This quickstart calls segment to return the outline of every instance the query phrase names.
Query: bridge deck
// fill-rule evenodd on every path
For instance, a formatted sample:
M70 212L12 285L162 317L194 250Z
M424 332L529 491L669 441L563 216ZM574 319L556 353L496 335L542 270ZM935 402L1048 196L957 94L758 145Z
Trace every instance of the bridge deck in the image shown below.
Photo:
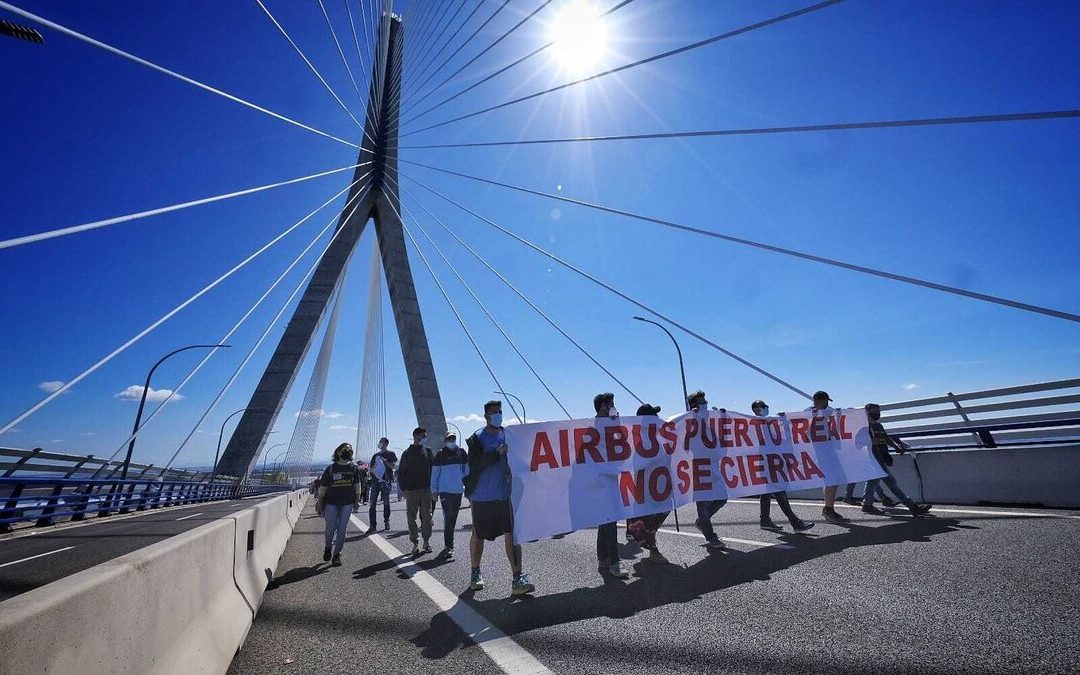
M241 500L232 500L150 510L100 519L93 517L81 523L64 523L51 527L27 529L0 538L0 602L7 599L205 524L268 497L254 497Z
M649 563L637 546L621 544L624 560L636 574L629 581L603 581L596 572L592 530L525 546L525 567L538 587L534 598L510 599L507 564L500 546L489 545L483 567L488 589L476 594L467 591L469 509L462 509L456 562L390 557L410 547L403 528L403 503L396 503L390 532L364 539L354 525L340 568L321 562L322 523L310 506L297 526L247 640L230 669L232 674L342 672L345 668L386 673L523 672L539 663L556 672L778 672L1075 672L1075 647L1080 636L1080 515L1030 510L962 507L937 509L933 518L874 517L846 508L853 521L848 528L820 522L807 535L775 534L758 529L756 500L730 502L714 519L731 550L710 554L692 528L676 535L671 519L659 542L672 564ZM796 501L796 510L809 519L820 514L820 506ZM465 624L492 655L481 649L455 621ZM690 508L679 511L684 525L692 519ZM432 545L441 550L441 532L436 529Z

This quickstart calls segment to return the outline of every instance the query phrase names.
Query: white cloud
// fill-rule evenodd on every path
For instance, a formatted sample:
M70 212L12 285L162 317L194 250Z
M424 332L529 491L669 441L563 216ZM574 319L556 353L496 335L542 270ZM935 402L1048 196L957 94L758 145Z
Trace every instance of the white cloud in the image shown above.
M139 401L143 393L143 386L139 385L131 385L119 393L115 394L115 398L127 401ZM166 389L155 389L151 387L147 389L146 400L150 402L160 402L165 400L172 394L172 390ZM176 402L185 398L179 394L174 394L171 400Z
M93 432L82 432L78 433L78 435L84 437L88 437L93 436L96 434Z
M310 410L299 411L293 415L298 418L302 416L306 418L315 417L319 417L329 419L338 419L344 417L344 414L339 412L328 412L322 409L314 409Z
M339 431L344 430L348 430L355 431L359 428L357 426L339 425L330 425L329 430Z
M450 422L462 424L463 423L485 423L485 419L483 415L472 413L465 415L459 415L448 418L449 423Z
M907 391L913 391L920 388L920 385L913 383L902 385L902 388Z
M54 443L56 443L57 444L65 442L65 439L53 439L49 442Z
M38 388L42 391L49 393L53 393L59 390L65 383L61 381L45 381L38 384ZM63 393L69 393L72 390L68 390Z

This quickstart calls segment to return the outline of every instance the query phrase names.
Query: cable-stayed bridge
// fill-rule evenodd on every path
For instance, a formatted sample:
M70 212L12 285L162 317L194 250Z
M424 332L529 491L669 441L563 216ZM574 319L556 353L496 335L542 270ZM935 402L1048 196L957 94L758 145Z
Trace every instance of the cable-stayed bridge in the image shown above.
M670 180L695 184L657 144L670 144L709 170L731 160L701 155L694 143L898 133L934 135L1051 126L1060 137L1075 137L1076 106L1018 101L1003 109L842 117L797 123L723 124L724 114L696 116L678 107L663 73L695 72L695 89L723 91L723 70L701 56L749 40L824 28L835 14L873 11L852 0L733 8L730 16L710 3L694 3L702 25L681 39L695 12L684 9L672 35L647 34L625 52L601 49L613 27L655 23L669 9L647 0L613 2L462 0L283 3L255 0L243 15L317 94L319 115L307 117L220 82L212 71L97 32L54 8L0 2L12 26L3 46L24 64L62 43L181 91L346 154L345 160L302 173L86 220L3 232L0 257L59 247L265 197L281 210L291 189L324 190L268 239L246 238L245 252L118 338L59 380L40 382L41 397L13 405L0 420L0 524L8 533L0 569L8 620L0 630L17 645L16 673L96 663L99 671L339 672L345 663L391 671L546 672L686 671L803 672L864 670L1065 672L1078 629L1075 580L1059 573L1077 553L1079 385L1067 360L1012 381L885 403L883 422L913 449L894 469L907 494L939 505L931 519L866 515L801 536L760 530L757 500L733 500L716 516L727 551L705 553L688 507L659 532L668 554L664 565L642 559L629 539L620 553L635 564L633 579L600 581L587 531L525 546L527 568L541 584L535 597L519 601L466 591L467 563L407 557L401 531L352 541L345 569L319 563L322 525L307 502L306 484L320 469L332 438L351 441L365 460L383 435L402 446L401 409L437 444L449 428L461 437L484 422L476 412L486 398L501 398L513 422L591 417L577 362L597 390L614 390L626 414L647 401L679 411L685 398L664 341L633 357L610 347L638 325L611 326L612 310L658 325L680 344L754 382L754 393L723 395L733 408L761 395L801 410L819 384L845 389L837 367L789 368L759 345L735 340L778 311L762 296L749 310L716 301L691 305L649 287L709 298L713 267L736 267L739 252L752 256L751 287L793 265L815 280L799 307L852 304L869 325L883 320L893 301L958 313L969 326L912 333L907 342L1000 329L1059 344L1080 319L1070 294L977 290L962 272L946 280L886 256L860 254L860 236L822 236L831 246L808 245L774 228L724 228L699 197L675 193ZM145 381L115 396L140 401L135 423L107 457L18 445L19 435L172 329L178 348L153 361ZM110 608L102 629L147 625L161 615L145 598L180 608L136 649L91 648L80 633L63 649L28 645L24 637L44 628L70 627L126 587L140 609ZM330 385L343 353L357 372L355 425L327 425L339 395ZM549 185L541 161L598 166L580 191ZM559 247L560 221L574 213L575 224L622 228ZM719 399L714 367L691 364L690 382ZM206 401L180 428L168 419L195 388ZM153 389L155 372L197 355L169 388ZM443 407L461 389L481 393L466 416ZM550 227L522 231L519 213L539 208ZM817 509L817 492L796 495L795 507L809 519ZM634 166L604 159L607 148L632 148ZM361 315L364 334L344 341L338 331ZM889 355L851 353L871 370ZM465 511L456 538L463 543L473 520ZM542 298L534 280L559 276ZM523 162L540 180L501 167ZM384 344L388 333L399 341L401 360ZM166 53L197 39L194 35L160 47ZM353 535L366 532L367 517L356 514ZM166 452L155 433L172 424ZM636 115L619 114L627 100L641 104ZM228 310L205 308L224 293ZM311 149L304 164L333 155ZM673 262L672 240L688 257Z

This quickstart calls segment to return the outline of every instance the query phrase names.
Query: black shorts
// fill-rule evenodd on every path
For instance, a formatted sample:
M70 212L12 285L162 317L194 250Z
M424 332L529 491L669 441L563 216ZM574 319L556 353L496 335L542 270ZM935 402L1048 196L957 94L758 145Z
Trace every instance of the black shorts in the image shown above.
M498 501L475 501L471 502L473 532L481 539L494 542L499 536L512 533L513 529L511 504L509 500L502 500Z

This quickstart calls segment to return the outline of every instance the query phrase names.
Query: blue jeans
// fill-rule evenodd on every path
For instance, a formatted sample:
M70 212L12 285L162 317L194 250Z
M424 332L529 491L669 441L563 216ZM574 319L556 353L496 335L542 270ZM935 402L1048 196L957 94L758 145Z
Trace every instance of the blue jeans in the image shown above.
M454 549L454 535L456 523L462 500L462 494L458 493L439 492L438 498L441 505L444 517L444 545L446 549Z
M350 517L353 509L352 504L341 505L327 504L324 507L325 533L325 546L332 549L333 555L338 555L342 550L345 540Z
M388 524L391 510L389 498L390 496L390 488L389 483L378 481L372 481L370 486L369 499L370 503L369 512L369 521L372 529L376 528L377 520L376 521L378 499L381 494L383 503L383 513L384 523Z
M864 496L863 503L864 508L873 506L875 490L878 488L879 482L884 482L891 492L906 506L912 510L916 505L899 487L894 477L886 470L886 475L880 479L868 480Z
M695 524L708 540L712 540L716 536L710 519L726 504L726 500L714 500L712 501L706 501L696 502L697 516Z

